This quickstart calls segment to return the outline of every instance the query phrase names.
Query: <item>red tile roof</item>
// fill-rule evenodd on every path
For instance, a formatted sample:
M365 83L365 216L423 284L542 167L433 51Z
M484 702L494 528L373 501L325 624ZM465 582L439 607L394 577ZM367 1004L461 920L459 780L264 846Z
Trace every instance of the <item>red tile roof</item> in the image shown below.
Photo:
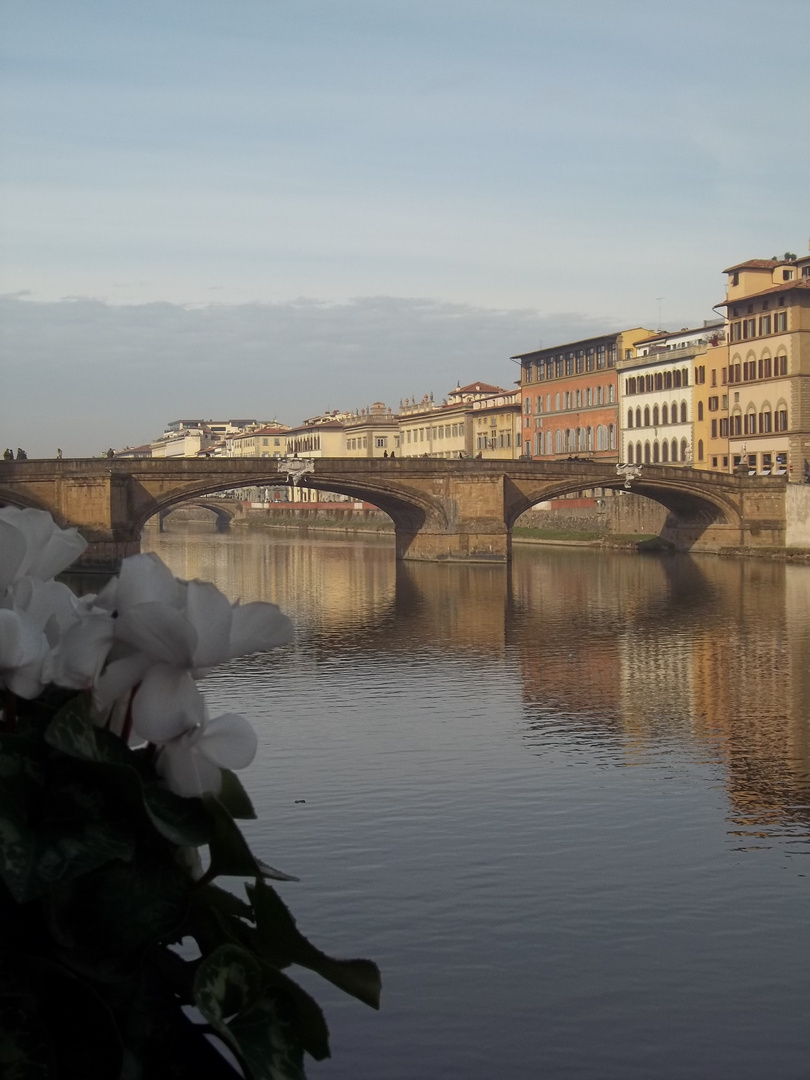
M783 260L759 259L753 259L732 266L721 272L728 273L738 270L745 269L772 269L780 264Z

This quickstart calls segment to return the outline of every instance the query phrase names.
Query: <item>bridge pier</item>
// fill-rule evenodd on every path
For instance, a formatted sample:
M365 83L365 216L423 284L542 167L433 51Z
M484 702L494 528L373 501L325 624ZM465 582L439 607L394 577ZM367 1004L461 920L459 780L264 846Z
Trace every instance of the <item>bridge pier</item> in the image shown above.
M505 529L501 521L497 528L483 530L466 530L453 532L424 528L417 532L396 530L396 558L402 560L425 561L454 561L496 563L506 564L511 558L511 532Z

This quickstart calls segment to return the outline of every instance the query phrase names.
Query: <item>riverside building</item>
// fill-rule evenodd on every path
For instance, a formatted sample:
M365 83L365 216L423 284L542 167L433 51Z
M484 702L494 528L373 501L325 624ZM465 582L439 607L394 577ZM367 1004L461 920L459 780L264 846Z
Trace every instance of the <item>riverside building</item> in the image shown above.
M653 334L649 329L638 327L631 329L511 356L521 367L520 381L522 412L522 457L537 460L558 460L578 456L607 461L619 461L619 430L617 364L619 358L632 356L636 342Z
M730 468L747 469L752 474L787 475L791 482L803 482L810 477L810 256L799 258L788 253L781 259L754 259L727 267L727 298L715 307L725 309L728 340L728 365L722 369L721 391L729 397L728 432Z

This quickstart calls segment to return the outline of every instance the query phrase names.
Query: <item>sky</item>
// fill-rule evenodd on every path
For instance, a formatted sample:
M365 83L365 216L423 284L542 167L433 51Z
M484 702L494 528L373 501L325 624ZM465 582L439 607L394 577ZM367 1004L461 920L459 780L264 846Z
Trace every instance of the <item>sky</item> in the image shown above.
M295 424L325 409L349 409L431 392L439 400L458 384L479 380L510 387L518 374L511 355L629 326L674 328L701 325L724 295L723 268L745 259L808 250L810 155L809 0L679 0L668 5L652 0L265 0L3 0L0 20L0 446L23 446L31 456L82 456L152 440L175 418L257 417Z

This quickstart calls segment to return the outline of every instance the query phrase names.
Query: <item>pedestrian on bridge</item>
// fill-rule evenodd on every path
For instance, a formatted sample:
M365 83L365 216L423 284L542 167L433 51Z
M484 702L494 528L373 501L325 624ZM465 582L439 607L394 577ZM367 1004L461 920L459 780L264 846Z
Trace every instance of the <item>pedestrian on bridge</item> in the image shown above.
M9 448L5 448L3 456L4 460L14 460L14 452Z
M16 455L16 460L27 460L27 455L26 451L18 447Z
M63 453L61 448L57 448L56 455L57 460L61 460L63 456Z

